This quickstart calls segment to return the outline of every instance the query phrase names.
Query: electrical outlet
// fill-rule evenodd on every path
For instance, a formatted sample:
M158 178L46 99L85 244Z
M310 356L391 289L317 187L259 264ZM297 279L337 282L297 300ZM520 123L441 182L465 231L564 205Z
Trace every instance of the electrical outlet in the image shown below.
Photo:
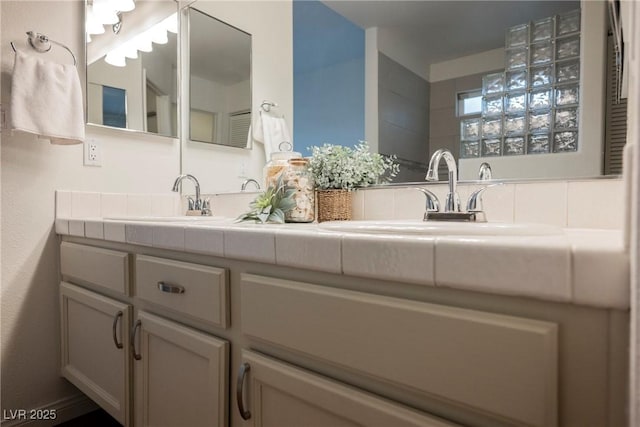
M98 139L86 139L83 145L84 157L84 166L101 166L102 160L102 156L101 145Z

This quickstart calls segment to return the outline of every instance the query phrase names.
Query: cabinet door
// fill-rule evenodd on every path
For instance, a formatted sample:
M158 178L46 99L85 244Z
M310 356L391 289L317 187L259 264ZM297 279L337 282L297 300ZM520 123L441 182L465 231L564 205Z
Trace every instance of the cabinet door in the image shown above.
M302 425L306 427L355 427L359 426L402 427L452 427L456 425L440 419L354 388L330 379L250 351L243 350L242 362L238 377L237 406L244 419L250 421L254 427L296 427Z
M137 426L169 427L188 426L221 426L227 426L228 365L228 343L203 333L151 314L141 311L132 330L132 335L135 376L135 417Z
M129 351L129 327L131 320L131 306L119 302L62 281L60 288L61 316L61 347L62 375L97 403L123 425L129 425L130 403L130 383L128 379L130 374Z

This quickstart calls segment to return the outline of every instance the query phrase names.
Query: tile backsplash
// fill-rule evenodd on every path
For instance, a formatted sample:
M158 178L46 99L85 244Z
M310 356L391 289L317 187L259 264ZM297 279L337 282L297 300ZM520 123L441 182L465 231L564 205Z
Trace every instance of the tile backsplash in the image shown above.
M622 178L586 180L507 183L489 188L483 193L483 202L488 221L495 222L524 222L548 224L571 228L623 229L625 205ZM411 187L390 187L383 189L365 189L355 193L353 219L360 220L391 219L422 219L425 207L425 196ZM458 188L462 209L466 208L466 201L471 193L483 186L478 184L460 184ZM428 188L437 195L442 204L445 199L448 188L446 184L429 184Z
M489 188L483 194L484 209L490 222L523 222L547 224L570 228L623 229L625 206L623 180L618 178L604 179L507 183ZM56 191L56 217L61 218L88 218L138 216L169 216L184 215L185 202L176 193L164 194L127 194L63 191ZM425 212L425 196L414 187L390 187L384 188L372 188L355 191L354 200L353 220L370 220L385 219L420 220ZM256 193L238 193L214 194L206 197L210 197L213 215L234 218L248 210L249 203L255 198ZM484 185L477 184L459 184L458 191L463 210L470 194ZM445 183L423 185L437 195L442 204L449 188Z
M160 194L134 194L112 193L85 192L56 190L56 218L98 218L144 216L172 216L181 215L181 199L178 193Z

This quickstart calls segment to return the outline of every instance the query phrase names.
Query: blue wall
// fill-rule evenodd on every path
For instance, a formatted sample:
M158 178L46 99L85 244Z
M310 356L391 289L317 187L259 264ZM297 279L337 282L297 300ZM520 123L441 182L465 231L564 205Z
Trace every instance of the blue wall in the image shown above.
M365 131L364 117L365 37L364 30L318 1L314 0L293 0L293 55L294 77L294 133L293 137L295 149L306 155L310 154L306 147L328 143L352 146L364 139Z

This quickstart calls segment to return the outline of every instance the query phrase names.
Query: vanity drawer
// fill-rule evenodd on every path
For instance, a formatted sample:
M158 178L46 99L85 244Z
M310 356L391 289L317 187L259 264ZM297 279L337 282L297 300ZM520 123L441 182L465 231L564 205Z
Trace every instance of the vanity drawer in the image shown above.
M380 381L470 410L477 411L509 423L537 426L557 426L557 325L553 323L370 294L254 275L242 274L241 281L242 332L246 335Z
M68 242L62 242L61 247L61 274L71 281L85 282L103 287L126 295L129 290L129 259L127 253L118 251L77 244Z
M136 296L168 309L221 328L227 328L229 323L228 296L228 289L225 269L141 255L136 255Z

